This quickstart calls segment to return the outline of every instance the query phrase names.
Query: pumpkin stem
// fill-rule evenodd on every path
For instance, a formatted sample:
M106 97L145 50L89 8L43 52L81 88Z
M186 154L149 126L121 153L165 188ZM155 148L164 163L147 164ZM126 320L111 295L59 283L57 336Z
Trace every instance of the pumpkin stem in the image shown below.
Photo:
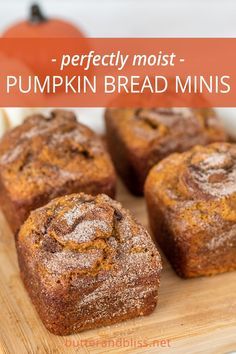
M29 19L30 23L34 24L38 24L47 21L47 19L43 14L38 4L33 4L30 9L30 17Z

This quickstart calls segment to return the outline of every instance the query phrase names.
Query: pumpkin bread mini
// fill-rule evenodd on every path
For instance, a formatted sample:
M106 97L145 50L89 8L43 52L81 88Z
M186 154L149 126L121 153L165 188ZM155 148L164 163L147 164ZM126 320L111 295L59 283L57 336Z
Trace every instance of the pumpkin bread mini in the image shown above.
M145 193L148 209L151 228L157 241L179 275L185 277L192 277L209 275L236 270L236 145L227 143L216 143L205 147L198 146L187 152L180 154L173 154L163 160L150 171L145 184Z
M95 195L103 192L114 198L116 180L113 165L101 139L90 129L77 121L73 113L66 111L58 110L52 112L49 116L33 115L28 118L19 126L7 132L0 142L0 205L14 233L16 232L28 216L30 211L45 204L50 200L57 196L78 192L84 192Z
M67 335L84 330L112 324L139 316L148 315L153 311L157 303L158 290L161 268L161 261L160 256L150 236L146 231L121 204L104 195L99 195L95 197L83 194L75 194L55 199L45 206L32 212L29 218L21 228L16 240L19 264L23 281L28 292L44 324L48 330L57 335Z
M105 118L109 150L117 170L130 191L136 195L142 195L145 179L151 167L168 155L174 152L182 152L187 150L197 144L204 145L213 142L226 140L226 135L213 110L207 109L167 108L157 108L155 109L108 109L105 114Z

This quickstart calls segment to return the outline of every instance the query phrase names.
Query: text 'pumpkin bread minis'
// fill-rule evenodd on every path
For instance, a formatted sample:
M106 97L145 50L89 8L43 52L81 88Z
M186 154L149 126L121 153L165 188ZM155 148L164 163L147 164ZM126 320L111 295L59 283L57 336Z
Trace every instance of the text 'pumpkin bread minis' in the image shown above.
M145 195L148 207L151 228L159 244L179 275L186 277L190 277L216 274L236 269L236 145L225 143L216 143L205 147L198 146L185 153L171 155L158 164L150 171L145 184Z
M104 195L93 197L82 193L57 198L45 206L32 212L27 220L21 228L16 241L17 245L18 257L22 278L32 300L45 326L52 332L59 335L66 335L88 329L111 324L138 316L146 315L152 312L156 307L161 266L160 256L150 236L144 228L117 202Z
M6 133L0 142L0 199L1 207L13 231L16 232L27 217L30 211L45 204L56 196L79 192L83 192L95 195L103 192L113 198L115 191L115 173L112 163L101 139L91 130L77 121L73 113L66 111L57 110L52 112L48 117L40 115L34 115L26 119L23 124Z
M145 179L151 167L168 155L174 152L182 152L187 150L195 145L205 145L213 142L226 140L226 135L213 110L207 109L169 108L158 108L154 109L108 109L105 114L105 118L108 144L110 152L116 168L121 177L132 193L142 196Z

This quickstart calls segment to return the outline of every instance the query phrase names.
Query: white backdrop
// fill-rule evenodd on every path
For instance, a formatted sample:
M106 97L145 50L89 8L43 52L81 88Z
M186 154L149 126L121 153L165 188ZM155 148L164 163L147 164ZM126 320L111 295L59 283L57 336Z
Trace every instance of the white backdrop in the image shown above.
M46 15L50 16L61 17L69 20L80 26L88 36L105 37L111 36L150 37L166 37L170 36L193 37L236 37L236 22L235 18L236 10L236 0L65 0L39 0L38 2L42 7ZM28 9L32 1L26 0L1 0L0 7L0 33L10 24L20 19L24 19L27 17ZM82 120L96 128L98 131L102 131L103 127L101 118L102 114L102 109L79 109L79 113ZM236 114L234 109L221 109L219 111L228 129L234 130L236 135Z
M143 37L148 36L207 36L236 36L236 23L235 19L236 7L236 0L40 0L36 0L43 8L46 14L66 18L81 26L89 36L139 36ZM0 5L0 32L10 23L17 19L21 19L26 17L29 5L35 1L23 0L1 0Z

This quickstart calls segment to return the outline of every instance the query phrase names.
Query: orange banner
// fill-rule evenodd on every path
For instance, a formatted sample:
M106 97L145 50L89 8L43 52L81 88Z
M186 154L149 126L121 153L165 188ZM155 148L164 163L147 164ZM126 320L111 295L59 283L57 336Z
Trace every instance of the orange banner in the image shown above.
M0 43L0 106L21 107L25 106L56 107L101 107L106 106L137 107L141 105L145 107L188 107L231 107L235 106L236 88L236 38L204 38L93 38L83 39L69 38L39 39L1 38Z

